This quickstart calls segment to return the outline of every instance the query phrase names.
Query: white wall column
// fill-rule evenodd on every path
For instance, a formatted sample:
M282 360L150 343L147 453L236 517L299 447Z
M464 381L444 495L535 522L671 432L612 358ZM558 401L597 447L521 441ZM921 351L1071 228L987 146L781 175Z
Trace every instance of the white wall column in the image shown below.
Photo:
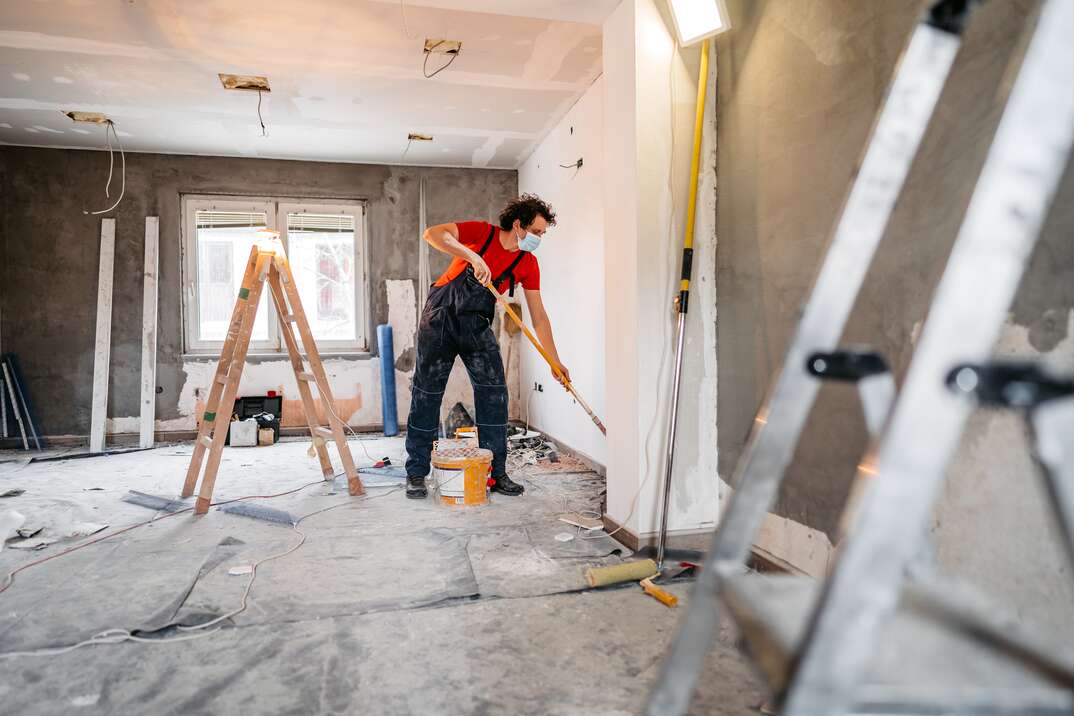
M658 531L674 351L675 316L671 302L677 291L687 201L700 46L679 49L664 0L625 0L604 24L605 273L606 339L605 358L608 440L608 516L634 535L644 538ZM708 99L702 154L693 275L669 523L672 534L686 535L713 530L719 510L719 483L716 458L715 247L715 53L711 53Z

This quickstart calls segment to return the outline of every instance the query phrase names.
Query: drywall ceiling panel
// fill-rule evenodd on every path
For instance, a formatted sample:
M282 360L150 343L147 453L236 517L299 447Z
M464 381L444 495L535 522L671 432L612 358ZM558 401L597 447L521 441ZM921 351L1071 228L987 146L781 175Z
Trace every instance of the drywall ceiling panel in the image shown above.
M374 0L313 0L303 3L248 0L156 1L42 0L0 6L0 143L94 149L103 147L103 128L73 123L61 113L71 109L102 112L114 120L127 150L262 157L503 167L516 167L600 73L601 30L595 14L569 11L576 3L529 1L532 16L523 16L523 3L503 2L500 15L487 12L490 2L428 2L422 5ZM450 67L432 79L423 78L423 45L426 36L462 40L464 50ZM268 130L263 137L257 112L258 93L223 90L217 77L218 72L267 75L272 91L261 96L261 113ZM418 151L406 144L410 130L435 136L434 142ZM448 57L432 55L427 70L433 70Z

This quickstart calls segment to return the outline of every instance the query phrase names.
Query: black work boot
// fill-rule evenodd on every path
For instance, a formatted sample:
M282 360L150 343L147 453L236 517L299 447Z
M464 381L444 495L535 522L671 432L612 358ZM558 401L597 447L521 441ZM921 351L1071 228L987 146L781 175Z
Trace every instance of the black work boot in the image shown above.
M423 499L427 497L427 488L425 482L425 477L417 476L408 476L406 480L406 497L412 499Z
M508 496L519 496L523 494L524 490L523 486L511 480L508 476L504 476L493 478L494 482L491 488L492 492L498 493Z

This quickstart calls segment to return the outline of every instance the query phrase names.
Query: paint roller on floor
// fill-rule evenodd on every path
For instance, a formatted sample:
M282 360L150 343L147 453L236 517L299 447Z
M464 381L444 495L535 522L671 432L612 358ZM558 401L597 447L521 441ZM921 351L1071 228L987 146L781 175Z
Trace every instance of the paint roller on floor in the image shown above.
M651 596L665 605L672 608L677 606L678 598L657 585L654 580L667 581L693 568L693 565L684 565L680 568L661 572L652 558L603 567L589 568L584 574L590 587L596 588L637 581L647 595Z
M600 431L605 435L607 434L606 428L588 405L576 391L570 381L566 379L558 364L544 348L537 338L503 297L491 284L485 284L489 291L495 296L498 303L503 307L504 311L522 331L549 365L554 375L562 384L589 416Z

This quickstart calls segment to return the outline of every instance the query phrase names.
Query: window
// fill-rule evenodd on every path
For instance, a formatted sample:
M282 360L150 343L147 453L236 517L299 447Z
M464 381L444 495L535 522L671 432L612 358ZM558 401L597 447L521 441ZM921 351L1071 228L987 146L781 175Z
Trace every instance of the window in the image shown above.
M188 196L183 198L184 297L186 351L210 353L220 351L256 232L267 228L279 231L311 330L321 351L366 350L364 315L363 210L362 204L277 201L262 199L209 198ZM249 349L256 352L279 352L283 344L267 284L261 298Z

